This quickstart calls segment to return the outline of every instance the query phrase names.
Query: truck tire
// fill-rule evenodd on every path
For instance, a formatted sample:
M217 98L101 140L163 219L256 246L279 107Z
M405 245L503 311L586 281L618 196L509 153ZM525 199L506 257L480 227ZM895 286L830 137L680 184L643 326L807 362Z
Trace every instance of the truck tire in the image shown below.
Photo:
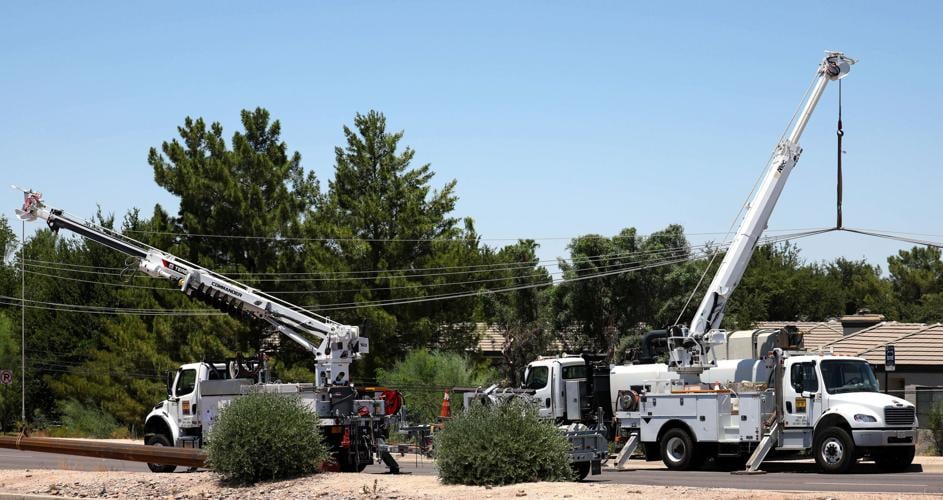
M662 460L670 470L690 470L698 465L696 445L688 432L680 428L674 428L667 431L662 438L660 442L661 448L660 448Z
M591 462L579 462L577 463L572 463L571 466L576 481L582 481L589 475L591 468Z
M172 447L169 439L164 434L155 434L146 439L145 444L149 446L161 446ZM171 473L175 471L177 467L176 465L170 465L147 463L148 468L153 472L158 473Z
M356 463L352 461L347 453L341 452L334 456L341 472L362 472L367 467L368 463Z
M902 447L891 447L875 450L872 455L874 460L878 467L886 471L893 472L898 472L906 470L912 464L915 454L915 446L904 446Z
M853 466L856 460L856 452L854 443L848 432L839 427L829 427L817 433L813 445L813 451L816 462L821 470L826 473L845 473Z

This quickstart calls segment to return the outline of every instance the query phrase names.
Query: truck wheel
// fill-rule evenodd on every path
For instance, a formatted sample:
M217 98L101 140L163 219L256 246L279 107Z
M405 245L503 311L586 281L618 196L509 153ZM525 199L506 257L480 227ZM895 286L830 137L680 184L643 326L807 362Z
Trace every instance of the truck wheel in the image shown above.
M910 446L904 447L889 447L875 451L873 455L874 462L883 470L893 472L899 472L905 470L912 464L915 454L915 447Z
M339 468L341 472L362 472L367 467L368 463L356 463L350 460L350 458L346 453L342 452L335 455L335 460L338 464Z
M813 449L816 462L822 471L828 473L846 473L856 461L854 441L844 429L837 427L830 427L818 433L814 441Z
M579 462L577 463L572 463L571 466L575 480L580 481L584 480L589 474L591 469L591 462Z
M661 441L661 457L666 466L671 470L688 470L697 466L696 449L695 445L689 434L684 430L677 427L666 432Z
M161 434L151 436L146 440L145 444L149 446L161 446L172 447L168 438ZM158 473L171 473L175 471L177 467L176 465L170 465L147 463L148 468L153 472Z

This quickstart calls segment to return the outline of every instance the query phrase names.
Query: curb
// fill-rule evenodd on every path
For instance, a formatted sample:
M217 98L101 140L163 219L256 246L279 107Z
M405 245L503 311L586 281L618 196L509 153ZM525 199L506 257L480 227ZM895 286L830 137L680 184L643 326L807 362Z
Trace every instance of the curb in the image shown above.
M9 492L0 492L0 500L43 500L58 499L60 500L65 499L76 498L78 497L55 496L40 494L28 494Z

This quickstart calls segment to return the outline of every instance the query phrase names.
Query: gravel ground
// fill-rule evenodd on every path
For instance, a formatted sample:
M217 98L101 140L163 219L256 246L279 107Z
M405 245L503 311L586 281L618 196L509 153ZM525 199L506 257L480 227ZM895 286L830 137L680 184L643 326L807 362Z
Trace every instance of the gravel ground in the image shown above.
M513 498L566 499L635 497L696 500L709 498L748 499L764 498L777 499L876 499L899 496L873 494L777 492L759 492L746 490L579 483L532 483L494 488L441 485L435 476L404 475L396 476L325 473L292 480L260 483L250 487L231 487L220 484L216 475L210 472L163 474L128 472L91 472L44 470L40 471L4 470L0 472L0 492L85 498L188 499L276 498L399 499L468 498ZM908 498L931 498L931 496L908 496Z

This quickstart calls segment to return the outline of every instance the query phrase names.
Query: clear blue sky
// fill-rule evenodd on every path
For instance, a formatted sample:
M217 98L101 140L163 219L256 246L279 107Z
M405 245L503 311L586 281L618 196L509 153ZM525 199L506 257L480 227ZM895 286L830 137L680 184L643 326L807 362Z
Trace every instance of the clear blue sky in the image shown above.
M0 129L0 181L43 190L49 202L81 215L92 215L97 204L119 215L134 205L149 213L157 201L176 212L175 200L154 184L146 150L176 135L176 127L187 115L223 123L228 135L238 126L239 109L264 106L283 123L284 138L325 185L332 174L333 147L343 142L341 129L358 112L379 109L417 152L417 161L432 163L437 183L458 179L458 214L472 216L484 238L563 237L592 232L610 235L629 225L645 233L679 222L690 232L721 232L727 229L811 79L824 49L842 50L861 61L845 81L845 225L943 235L939 141L943 111L940 26L943 10L939 2L688 2L666 7L659 2L295 2L112 2L5 2L0 9L0 97L3 101ZM836 87L830 88L802 140L805 152L769 224L772 229L829 226L834 221ZM848 235L828 235L801 242L805 257L815 260L844 255L880 263L899 247L893 243ZM546 259L565 254L564 240L544 240L541 255ZM20 198L8 190L5 213L10 217Z

